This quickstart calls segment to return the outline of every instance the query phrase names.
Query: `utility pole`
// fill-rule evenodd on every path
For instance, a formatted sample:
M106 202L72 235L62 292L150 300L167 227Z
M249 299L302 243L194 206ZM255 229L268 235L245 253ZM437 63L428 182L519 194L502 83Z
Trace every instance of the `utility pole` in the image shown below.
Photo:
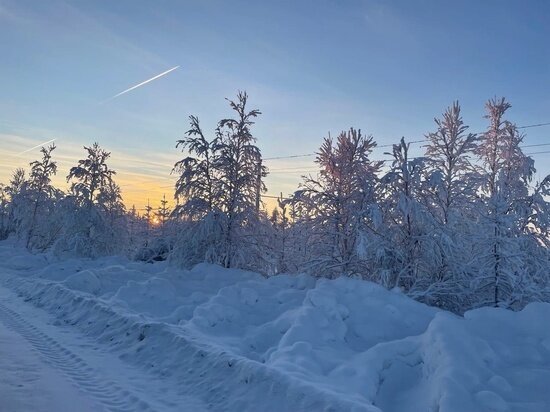
M257 180L256 185L256 210L258 214L260 210L261 196L261 190L262 180L261 182L262 174L262 158L260 157L258 164Z

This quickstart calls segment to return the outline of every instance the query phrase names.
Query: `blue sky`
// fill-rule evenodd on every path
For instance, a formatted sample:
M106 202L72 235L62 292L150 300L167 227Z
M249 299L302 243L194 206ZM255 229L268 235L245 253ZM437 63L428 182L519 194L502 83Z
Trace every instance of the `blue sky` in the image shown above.
M13 155L48 139L57 138L60 171L59 184L82 152L81 146L97 141L113 153L113 166L119 170L119 179L129 203L143 204L149 196L155 203L164 191L171 196L170 166L181 156L175 148L175 140L187 130L189 114L198 115L205 130L213 131L217 119L230 113L224 98L235 96L237 90L248 90L252 106L263 112L255 129L264 157L315 152L324 136L353 126L373 135L380 144L394 143L402 136L415 141L433 129L433 120L456 98L462 105L464 118L474 131L484 130L483 106L488 97L504 96L512 102L509 119L520 125L550 122L550 3L543 1L397 1L188 1L32 1L0 0L0 181L6 181L14 167L24 165L37 156L37 150L19 157ZM295 189L303 170L312 170L311 158L270 162L272 173L267 182L271 194L288 193ZM166 76L102 105L98 103L129 87L177 65L182 67ZM549 143L550 127L527 129L526 144ZM548 153L535 156L538 173L549 174ZM373 157L384 158L384 149L378 149ZM412 154L421 154L418 144Z

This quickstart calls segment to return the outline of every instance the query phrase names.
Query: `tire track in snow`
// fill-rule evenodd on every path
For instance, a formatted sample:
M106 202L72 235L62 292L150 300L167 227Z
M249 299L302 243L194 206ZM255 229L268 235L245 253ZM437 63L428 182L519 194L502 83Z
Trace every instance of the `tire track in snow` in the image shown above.
M147 411L155 410L137 395L113 382L102 379L95 370L91 367L80 357L63 346L54 339L44 333L24 319L21 315L0 303L0 319L8 328L17 333L30 343L35 350L41 354L47 363L64 373L72 382L84 392L88 394L108 411L118 412Z

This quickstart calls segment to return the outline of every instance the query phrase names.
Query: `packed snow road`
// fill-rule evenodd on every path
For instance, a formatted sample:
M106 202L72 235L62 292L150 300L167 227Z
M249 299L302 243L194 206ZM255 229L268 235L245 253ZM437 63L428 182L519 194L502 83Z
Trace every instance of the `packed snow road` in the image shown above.
M6 402L34 412L30 394L49 393L51 403L66 392L66 404L77 401L80 410L170 410L255 411L453 412L546 412L550 410L550 327L550 304L533 303L520 312L489 308L470 311L461 317L423 305L401 294L367 282L352 279L318 280L306 275L265 277L253 273L200 264L191 271L178 271L163 263L147 264L132 262L119 258L58 260L46 255L33 255L0 241L0 322L1 326L0 365L10 371L2 377L0 389L10 392ZM28 365L39 374L28 375ZM50 374L57 383L48 386Z
M0 288L0 369L2 373L0 380L0 411L66 412L82 411L196 411L207 410L201 401L174 391L169 387L165 387L145 372L124 363L117 357L103 351L100 345L68 326L63 326L42 311L32 307L4 288Z
M6 314L2 313L0 323L0 411L37 411L42 412L51 411L70 412L76 410L88 411L99 410L99 406L89 399L67 380L65 376L59 371L47 364L26 340L20 335L7 328L4 322Z

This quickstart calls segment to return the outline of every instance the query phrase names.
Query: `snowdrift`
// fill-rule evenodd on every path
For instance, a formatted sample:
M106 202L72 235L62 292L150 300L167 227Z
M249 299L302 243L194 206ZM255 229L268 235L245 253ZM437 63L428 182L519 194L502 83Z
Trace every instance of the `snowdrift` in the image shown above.
M258 274L201 264L190 271L173 270L164 263L147 264L132 262L119 258L55 261L45 255L32 255L0 242L0 281L30 302L54 314L60 323L73 325L128 362L138 365L170 383L191 385L199 396L214 410L241 411L321 410L348 411L550 411L550 304L531 304L520 312L488 308L468 312L461 317L429 307L369 282L343 278L332 280L317 279L304 275L281 275L266 279Z

